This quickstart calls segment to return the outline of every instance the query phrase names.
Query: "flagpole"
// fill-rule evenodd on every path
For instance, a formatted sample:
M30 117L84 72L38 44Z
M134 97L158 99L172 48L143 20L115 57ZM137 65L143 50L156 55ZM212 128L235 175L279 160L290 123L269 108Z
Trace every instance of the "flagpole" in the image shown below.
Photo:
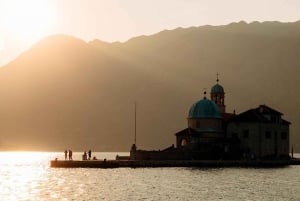
M136 106L136 101L135 104L135 120L134 124L135 128L134 137L134 143L136 146L136 140L137 134L136 136L137 132L137 124L136 126L137 121L137 117Z

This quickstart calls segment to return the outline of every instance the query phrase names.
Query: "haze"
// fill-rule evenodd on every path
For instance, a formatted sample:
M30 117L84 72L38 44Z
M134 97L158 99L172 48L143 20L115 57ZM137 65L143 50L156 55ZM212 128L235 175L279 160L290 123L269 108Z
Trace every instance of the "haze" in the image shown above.
M265 104L278 110L284 114L286 119L292 122L291 133L291 144L295 151L300 149L300 126L298 122L300 97L296 92L299 81L300 61L300 11L300 2L295 0L261 1L242 1L166 0L162 1L114 0L105 1L53 0L40 0L8 1L0 0L0 67L0 126L1 130L0 143L0 150L62 150L69 148L76 150L89 149L107 151L128 151L133 141L133 103L138 102L138 146L144 148L157 149L171 145L174 141L174 133L185 127L187 112L193 102L203 97L203 88L209 89L215 82L217 72L221 74L221 83L225 88L227 109L238 113L261 104Z
M95 39L111 42L116 41L125 41L132 37L142 35L147 35L155 33L165 29L173 29L179 27L185 27L207 25L220 25L243 20L247 22L258 21L275 21L288 22L300 20L300 1L296 0L250 0L246 1L234 0L219 1L215 0L142 0L88 0L90 1L79 0L0 0L0 67L13 59L46 36L59 33L71 35L89 41Z

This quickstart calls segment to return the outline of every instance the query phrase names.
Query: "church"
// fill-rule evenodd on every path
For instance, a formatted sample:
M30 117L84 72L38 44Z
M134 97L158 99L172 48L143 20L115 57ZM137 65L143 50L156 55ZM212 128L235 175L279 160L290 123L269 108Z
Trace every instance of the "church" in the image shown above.
M209 100L205 91L204 97L200 100L194 103L190 108L188 112L187 119L188 127L176 133L176 144L162 150L154 151L138 150L135 144L133 144L130 153L130 160L218 160L223 159L233 160L275 159L289 159L289 129L290 123L282 118L283 114L276 110L265 105L260 105L256 108L253 108L239 114L231 113L226 112L225 97L225 93L224 88L219 84L219 80L217 77L216 84L211 88Z

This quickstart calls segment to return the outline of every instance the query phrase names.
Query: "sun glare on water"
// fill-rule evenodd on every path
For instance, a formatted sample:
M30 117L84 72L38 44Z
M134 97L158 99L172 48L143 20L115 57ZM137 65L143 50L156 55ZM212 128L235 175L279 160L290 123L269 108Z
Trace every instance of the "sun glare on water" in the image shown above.
M17 38L22 41L33 41L45 36L51 29L54 22L54 14L53 9L49 1L41 0L7 0L2 2L1 6L2 6L0 15L4 24L6 30L9 34L15 38Z
M0 152L0 156L1 162L0 160L0 165L4 163L4 164L11 165L30 165L34 164L39 163L45 158L45 153L41 152L22 152L16 151L18 152Z
M0 190L0 194L1 200L35 200L34 195L39 194L39 190L38 186L42 184L43 181L47 182L45 171L48 166L45 166L47 161L47 153L39 152L23 152L20 151L16 152L0 152ZM6 199L1 199L4 197Z

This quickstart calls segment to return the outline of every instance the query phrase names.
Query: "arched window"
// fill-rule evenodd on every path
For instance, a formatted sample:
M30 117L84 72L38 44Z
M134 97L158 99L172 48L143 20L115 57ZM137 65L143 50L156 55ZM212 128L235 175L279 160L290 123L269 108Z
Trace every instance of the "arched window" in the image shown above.
M184 137L181 141L181 146L186 146L188 143L186 139Z

